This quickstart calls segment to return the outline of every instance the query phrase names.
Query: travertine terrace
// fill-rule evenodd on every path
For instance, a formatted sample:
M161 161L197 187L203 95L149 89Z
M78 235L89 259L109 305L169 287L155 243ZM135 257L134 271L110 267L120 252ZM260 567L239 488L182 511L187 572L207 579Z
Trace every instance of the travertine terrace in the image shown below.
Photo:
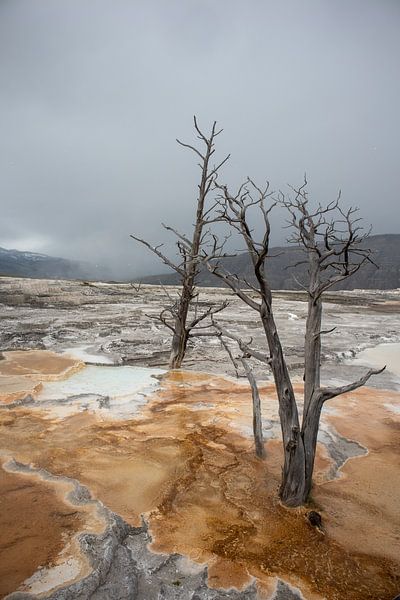
M199 600L227 598L260 599L391 600L400 590L400 523L398 511L399 481L400 380L396 360L400 338L400 292L332 292L325 307L325 328L338 327L325 341L323 370L326 382L352 380L368 365L385 358L391 368L372 382L373 386L341 397L326 406L322 422L312 503L323 516L324 533L311 528L305 516L308 509L287 510L277 500L281 460L280 433L275 394L267 372L257 371L261 384L263 424L267 456L265 462L254 457L251 429L252 418L247 379L236 379L231 365L216 339L204 338L190 349L184 372L167 372L168 334L152 317L160 311L166 295L162 287L112 284L2 278L0 287L1 347L4 359L0 361L0 420L1 496L0 595L18 598L118 598ZM298 393L301 398L301 358L306 303L300 293L275 293L277 318ZM263 337L253 314L223 289L205 289L198 302L206 304L229 297L230 306L219 318L227 328L261 343Z

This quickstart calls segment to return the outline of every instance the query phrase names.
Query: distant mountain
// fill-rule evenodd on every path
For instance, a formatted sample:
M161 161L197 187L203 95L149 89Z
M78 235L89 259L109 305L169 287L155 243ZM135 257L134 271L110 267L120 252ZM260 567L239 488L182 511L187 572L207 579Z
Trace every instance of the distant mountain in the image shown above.
M0 275L9 276L35 278L62 279L84 279L94 280L109 279L110 277L106 270L102 267L88 263L60 258L37 253L14 250L8 250L0 247Z
M89 263L48 256L43 254L0 248L0 275L20 277L58 279L99 280L109 280L113 277L106 268ZM400 288L400 233L370 236L368 247L372 248L374 260L379 267L369 264L335 289L391 289ZM297 246L271 248L271 254L277 257L269 259L268 268L272 289L293 290L300 289L299 282L305 281L306 269L304 265L294 268L290 267L303 258L301 250ZM255 281L248 255L244 253L236 257L225 258L222 262L227 270L247 279L250 283ZM143 277L139 280L145 283L161 284L174 284L178 281L176 273ZM199 285L210 286L220 286L221 282L205 269L199 276Z
M400 288L400 233L370 236L367 246L373 251L373 259L379 268L369 263L354 275L334 288L347 290L356 289L391 289ZM302 289L298 282L305 281L306 273L306 268L303 264L295 268L290 267L305 258L300 248L292 246L271 248L270 255L279 255L269 260L267 268L272 289L291 290ZM234 273L250 282L254 282L254 276L248 254L244 253L236 257L225 258L221 262L229 272ZM172 284L178 281L176 273L140 278L143 283L153 283ZM198 281L199 285L210 286L221 286L220 280L205 270L199 276Z

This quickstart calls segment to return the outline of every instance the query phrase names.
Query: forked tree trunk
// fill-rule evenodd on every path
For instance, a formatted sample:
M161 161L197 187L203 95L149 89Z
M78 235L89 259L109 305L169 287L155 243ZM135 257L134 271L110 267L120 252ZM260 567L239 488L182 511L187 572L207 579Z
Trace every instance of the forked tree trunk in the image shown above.
M311 490L312 478L322 401L320 394L320 363L321 345L320 341L322 308L320 297L312 292L317 289L319 282L318 259L313 255L310 259L310 290L305 345L305 388L302 426L300 430L299 415L295 395L283 353L272 310L272 294L266 279L262 265L254 258L255 273L260 286L262 300L260 310L260 315L267 340L271 359L270 365L273 373L278 400L284 452L284 463L279 494L282 501L288 506L299 506L305 503Z
M356 389L365 384L371 376L380 373L384 369L371 369L362 377L349 385L321 388L321 335L328 332L321 331L323 292L355 273L367 262L373 262L370 257L371 251L361 246L368 234L360 234L354 207L344 211L339 205L340 193L336 200L324 206L318 205L314 212L308 209L307 180L299 189L294 189L296 196L288 200L283 196L277 201L288 209L294 233L290 241L300 244L305 249L308 265L308 311L304 350L305 357L303 417L300 431L297 404L273 316L271 288L264 270L269 253L270 227L269 214L275 204L265 208L269 188L259 189L250 179L240 186L236 195L230 194L226 186L218 186L224 200L220 213L221 219L240 232L249 252L259 287L244 283L258 293L261 302L256 301L240 287L240 278L213 267L212 271L229 285L235 294L260 314L270 353L266 360L264 356L248 347L248 355L271 365L278 399L284 451L284 463L279 497L287 506L298 506L307 501L311 488L321 411L325 401ZM256 241L253 237L253 231L247 219L248 210L258 204L265 226L262 241Z

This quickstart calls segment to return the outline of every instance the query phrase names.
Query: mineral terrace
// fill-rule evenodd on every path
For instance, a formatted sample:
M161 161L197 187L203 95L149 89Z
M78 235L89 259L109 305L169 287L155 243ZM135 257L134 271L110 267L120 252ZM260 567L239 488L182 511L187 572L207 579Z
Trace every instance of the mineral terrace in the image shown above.
M169 300L163 287L114 284L0 278L1 351L0 374L0 597L13 598L174 600L260 599L289 600L390 600L400 593L400 444L400 291L336 292L326 298L323 329L337 329L324 339L323 371L325 383L345 383L357 378L369 365L388 367L365 388L331 401L323 412L311 507L322 514L323 532L312 527L305 516L310 507L295 510L282 507L277 497L282 457L277 403L269 372L258 366L267 459L254 457L250 390L246 378L238 377L217 338L200 338L190 347L184 370L167 372L169 334L154 318ZM299 399L302 393L302 348L306 311L305 298L298 292L276 292L274 299L277 321ZM260 346L265 344L255 314L224 289L201 289L199 307L226 299L231 303L218 319L227 328Z

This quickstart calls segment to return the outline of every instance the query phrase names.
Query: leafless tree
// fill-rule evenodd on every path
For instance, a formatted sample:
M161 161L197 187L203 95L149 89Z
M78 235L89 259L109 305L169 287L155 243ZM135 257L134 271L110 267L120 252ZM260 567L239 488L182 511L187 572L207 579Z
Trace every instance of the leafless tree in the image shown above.
M321 410L327 400L356 389L365 384L371 376L382 371L372 369L355 382L339 387L321 387L320 367L321 361L321 336L329 332L321 330L322 304L323 292L352 275L371 259L371 251L364 246L369 233L364 233L356 216L356 209L343 210L340 205L340 196L326 206L319 205L311 209L307 195L307 182L297 189L293 189L294 195L286 197L281 193L274 201L268 185L263 189L257 187L251 180L247 180L234 195L226 187L216 183L220 193L219 219L238 232L243 240L253 266L256 284L241 280L238 276L227 272L216 254L210 256L207 264L210 271L231 288L236 295L259 314L266 338L269 355L264 354L239 340L239 345L245 354L269 365L273 375L279 403L279 411L283 442L284 460L280 490L280 498L287 506L298 506L306 501L310 493ZM301 426L299 410L274 317L271 291L266 270L266 264L269 258L270 222L269 216L272 209L277 203L283 206L289 213L289 225L293 233L291 240L302 248L308 271L308 280L305 287L308 295L308 313L305 338L304 400ZM263 227L261 238L256 240L256 235L250 224L249 214L252 208L258 210ZM227 333L219 328L221 334Z
M269 357L250 348L249 344L253 341L251 339L247 345L239 336L232 333L222 326L212 318L212 322L213 326L221 340L223 346L233 364L237 377L239 374L239 369L238 360L241 363L251 388L252 394L253 422L253 434L254 438L256 455L260 458L265 458L265 451L262 428L261 402L257 383L252 368L247 359L252 356L265 363L269 363ZM240 356L235 358L232 353L224 338L230 338L236 342L241 352Z
M172 333L172 344L169 364L170 368L180 368L186 352L188 340L192 337L203 335L208 335L209 320L212 315L224 309L227 303L209 308L202 312L197 310L197 305L193 302L198 296L196 289L196 279L204 263L204 257L201 251L209 242L208 220L215 205L207 206L207 201L214 189L214 182L218 172L224 163L229 159L229 155L217 164L211 163L215 150L215 139L223 131L217 129L217 123L213 123L210 134L206 135L199 127L196 117L194 117L194 126L199 142L197 146L185 143L177 139L178 144L190 150L198 157L201 174L198 186L195 221L192 235L188 236L179 232L174 228L163 224L164 228L175 235L178 259L176 263L161 251L162 245L153 246L145 240L133 235L131 237L145 246L157 256L166 265L178 273L180 290L177 299L173 299L169 294L170 305L162 310L158 318ZM214 242L213 247L215 252L217 247ZM194 303L194 310L190 311Z

